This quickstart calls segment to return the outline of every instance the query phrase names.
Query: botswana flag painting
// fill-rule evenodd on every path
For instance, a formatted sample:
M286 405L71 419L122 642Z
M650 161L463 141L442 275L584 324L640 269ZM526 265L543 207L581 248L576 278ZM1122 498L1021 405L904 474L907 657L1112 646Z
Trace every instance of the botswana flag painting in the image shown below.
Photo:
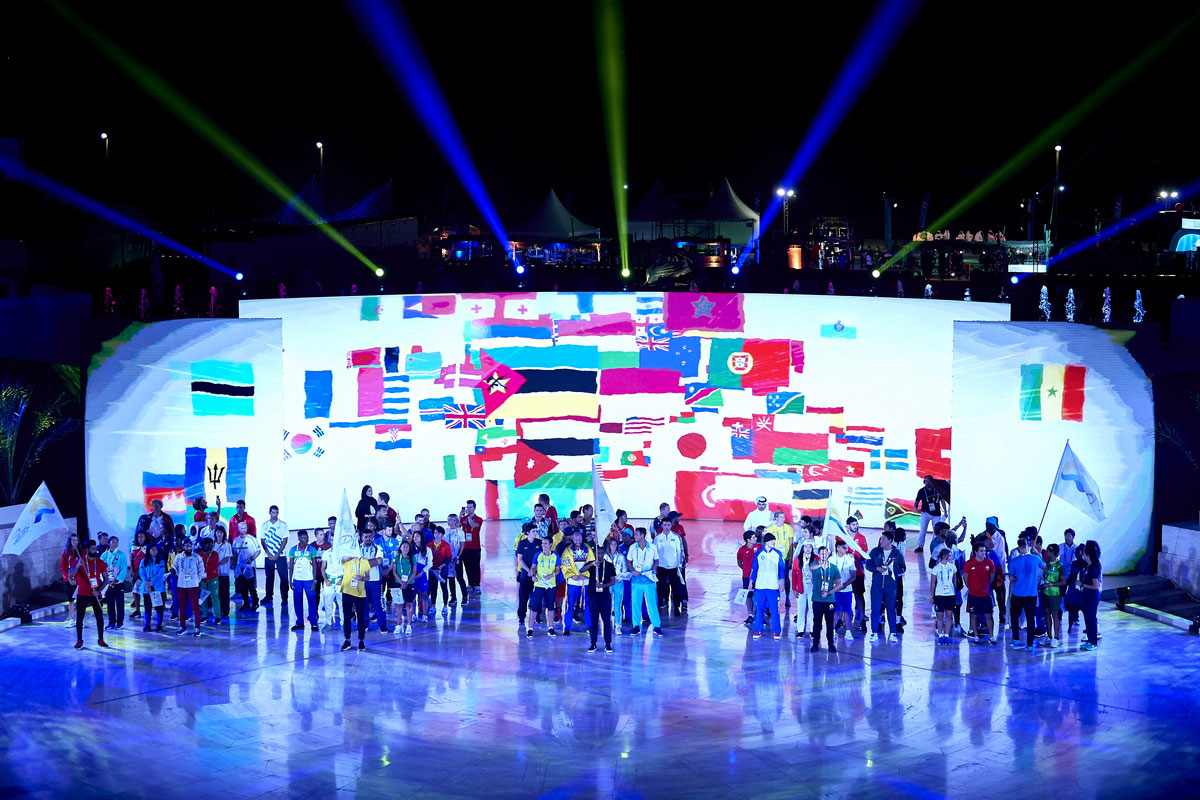
M190 371L192 411L195 416L254 416L254 376L252 363L211 360L192 362Z

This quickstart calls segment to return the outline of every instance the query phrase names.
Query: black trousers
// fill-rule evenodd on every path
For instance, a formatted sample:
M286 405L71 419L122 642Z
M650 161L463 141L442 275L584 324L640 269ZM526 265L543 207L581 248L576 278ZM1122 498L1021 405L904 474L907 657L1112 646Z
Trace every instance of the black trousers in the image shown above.
M461 591L464 605L468 600L468 588L465 576L465 569L461 561L455 564L455 578L450 583L450 595L452 601L456 601L455 582Z
M1008 621L1014 641L1019 641L1020 635L1020 617L1024 612L1027 628L1027 646L1032 646L1034 641L1034 630L1036 626L1035 613L1036 597L1022 597L1014 595L1011 598L1010 616Z
M602 622L604 629L603 633L606 646L611 646L613 629L612 614L612 596L609 588L602 592L588 592L588 606L590 613L590 639L591 645L596 646L599 629L598 623Z
M108 591L105 601L107 607L108 621L110 625L123 625L125 614L125 606L124 608L125 594L123 584L114 584Z
M1000 617L1000 623L1006 622L1005 612L1006 606L1006 588L1003 582L999 585L993 587L993 589L996 601L995 605ZM993 630L992 635L996 634Z
M903 610L903 599L904 575L896 575L896 594L895 609L897 617L901 617Z
M672 569L657 567L657 574L658 579L657 586L658 603L660 607L665 606L669 600L671 605L675 610L679 609L684 599L683 592L683 585L678 569Z
M481 574L480 569L481 549L463 549L461 559L466 570L468 582L471 587L479 587Z
M830 646L834 646L835 629L833 612L834 604L823 602L813 602L813 619L814 623L813 634L814 644L819 643L823 622L826 630L827 641Z
M357 619L357 626L358 640L363 643L367 628L369 627L367 598L354 596L347 593L342 593L342 600L343 634L346 641L351 639L351 623L353 619Z
M76 600L76 619L77 641L82 641L85 612L90 607L94 612L97 629L98 640L103 640L103 629L104 625L101 606L97 597L80 595Z
M219 614L222 619L229 617L230 599L230 580L228 575L218 576L218 592L220 608Z
M256 582L256 578L237 576L235 583L235 590L242 598L242 610L248 610L255 606L259 605L259 600Z
M523 574L519 579L518 598L517 614L520 623L524 624L526 618L529 600L531 594L534 586L532 579Z

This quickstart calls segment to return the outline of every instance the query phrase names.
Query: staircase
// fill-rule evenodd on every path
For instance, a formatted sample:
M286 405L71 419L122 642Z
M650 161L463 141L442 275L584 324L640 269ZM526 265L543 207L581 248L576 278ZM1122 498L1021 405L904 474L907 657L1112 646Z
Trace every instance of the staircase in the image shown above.
M1166 578L1158 576L1141 575L1137 576L1105 576L1105 588L1101 594L1101 600L1115 603L1119 601L1118 589L1129 588L1128 603L1133 604L1186 620L1190 622L1200 615L1200 602Z

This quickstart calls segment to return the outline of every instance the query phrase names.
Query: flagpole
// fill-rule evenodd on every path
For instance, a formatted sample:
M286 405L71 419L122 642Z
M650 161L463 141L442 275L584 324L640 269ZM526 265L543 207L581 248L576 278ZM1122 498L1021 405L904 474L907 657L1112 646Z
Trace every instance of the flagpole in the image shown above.
M1063 452L1060 456L1060 461L1056 471L1056 475L1054 481L1052 481L1052 486L1044 509L1043 514L1038 526L1037 531L1040 535L1040 530L1044 522L1045 517L1048 511L1048 506L1053 496L1055 486L1062 468L1062 460L1065 455L1066 449L1069 444L1069 438L1064 442L1064 448Z

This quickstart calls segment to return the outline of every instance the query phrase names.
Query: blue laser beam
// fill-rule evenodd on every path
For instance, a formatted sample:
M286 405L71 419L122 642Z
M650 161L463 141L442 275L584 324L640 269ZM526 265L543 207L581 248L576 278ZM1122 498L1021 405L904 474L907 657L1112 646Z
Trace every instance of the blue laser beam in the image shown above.
M788 166L779 185L792 188L796 187L845 118L862 92L883 63L921 5L920 0L885 0L876 6L840 68L801 144ZM761 218L757 235L743 248L736 265L740 269L750 255L756 251L757 242L782 208L785 199L773 194Z
M354 10L363 33L373 44L379 57L425 129L459 179L506 253L510 248L509 239L442 92L415 33L402 8L386 0L352 0L350 4Z
M238 280L243 279L241 274L139 222L47 176L40 173L0 152L0 172L66 204L70 205L86 213L155 242L170 250L199 262Z
M1122 219L1084 239L1062 250L1048 259L1046 264L1047 268L1074 256L1091 247L1141 224L1154 216L1162 208L1160 199L1140 209L1129 216ZM1200 192L1200 178L1179 190L1177 198L1171 198L1177 202L1190 198Z

